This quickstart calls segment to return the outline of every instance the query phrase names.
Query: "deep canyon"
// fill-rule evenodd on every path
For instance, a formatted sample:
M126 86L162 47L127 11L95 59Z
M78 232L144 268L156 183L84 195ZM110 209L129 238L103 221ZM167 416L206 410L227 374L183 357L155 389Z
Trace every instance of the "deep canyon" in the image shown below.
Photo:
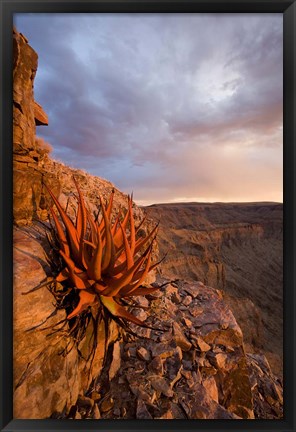
M159 241L160 255L168 254L161 266L162 273L172 278L188 278L201 281L210 286L223 290L225 299L231 307L238 322L243 330L245 342L253 352L263 350L276 372L282 375L283 323L283 205L279 203L258 202L260 203L197 203L157 204L145 208L146 215L160 222Z

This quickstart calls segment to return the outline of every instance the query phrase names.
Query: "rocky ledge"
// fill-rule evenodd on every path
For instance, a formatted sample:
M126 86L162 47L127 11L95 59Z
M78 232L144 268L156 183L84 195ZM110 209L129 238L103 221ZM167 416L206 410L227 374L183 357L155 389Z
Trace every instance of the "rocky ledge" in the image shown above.
M109 334L107 360L103 368L104 330L100 329L94 360L90 360L89 349L93 328L89 327L83 340L68 353L64 349L68 342L67 332L52 333L52 327L65 317L65 310L55 310L54 298L47 287L24 294L52 277L42 239L31 230L17 229L15 234L14 277L14 369L15 385L14 402L15 418L54 418L163 419L229 419L282 418L282 383L272 374L265 356L245 353L242 332L220 291L197 282L158 280L159 290L156 294L132 298L131 309L135 315L146 322L152 329L131 325L134 335L124 332L114 324Z
M145 329L138 330L139 337L133 339L127 336L114 344L112 360L110 364L86 394L88 406L79 399L77 404L71 408L70 418L82 418L133 419L227 419L282 418L282 384L273 374L264 355L245 354L242 332L229 308L224 302L221 292L198 282L177 281L163 286L158 295L136 298L135 303L139 309L134 309L136 315L154 327L160 328L164 331ZM146 308L151 311L151 315L147 314Z

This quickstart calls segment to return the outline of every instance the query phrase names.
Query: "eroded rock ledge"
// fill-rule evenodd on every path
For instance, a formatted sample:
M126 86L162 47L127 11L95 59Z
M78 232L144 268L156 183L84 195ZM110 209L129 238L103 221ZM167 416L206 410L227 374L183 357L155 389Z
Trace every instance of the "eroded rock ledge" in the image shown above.
M106 367L102 370L103 350L103 330L98 333L98 346L93 363L87 360L92 328L88 329L84 340L67 355L60 354L67 341L67 336L57 333L50 335L51 329L40 330L53 325L65 317L65 312L61 310L55 313L54 298L46 287L25 295L31 289L38 285L50 275L50 271L41 239L32 231L17 229L15 233L14 265L14 375L15 379L14 418L126 418L154 418L225 419L280 418L282 414L282 385L272 373L265 356L245 354L242 332L220 291L197 282L176 281L172 283L156 282L163 285L158 293L144 297L140 296L133 299L133 313L159 331L131 326L138 338L119 331L116 325L111 328L108 344L109 348ZM38 329L28 330L42 323Z

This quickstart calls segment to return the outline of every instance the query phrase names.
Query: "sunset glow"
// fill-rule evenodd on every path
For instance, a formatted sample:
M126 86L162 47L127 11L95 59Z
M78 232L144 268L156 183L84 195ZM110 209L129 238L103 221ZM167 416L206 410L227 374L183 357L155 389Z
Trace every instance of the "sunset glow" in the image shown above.
M53 158L109 180L126 193L134 192L135 201L140 204L184 201L223 202L274 201L281 202L283 198L283 29L283 14L68 14L16 14L14 23L17 29L25 35L40 58L35 84L35 98L49 115L49 126L37 128L37 134L54 146Z

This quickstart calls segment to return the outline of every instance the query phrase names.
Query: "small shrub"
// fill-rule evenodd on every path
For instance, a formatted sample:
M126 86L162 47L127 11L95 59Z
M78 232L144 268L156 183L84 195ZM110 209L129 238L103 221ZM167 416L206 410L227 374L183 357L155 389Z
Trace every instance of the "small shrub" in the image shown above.
M37 151L43 156L51 153L53 149L51 145L42 138L36 136L35 139L35 143Z

